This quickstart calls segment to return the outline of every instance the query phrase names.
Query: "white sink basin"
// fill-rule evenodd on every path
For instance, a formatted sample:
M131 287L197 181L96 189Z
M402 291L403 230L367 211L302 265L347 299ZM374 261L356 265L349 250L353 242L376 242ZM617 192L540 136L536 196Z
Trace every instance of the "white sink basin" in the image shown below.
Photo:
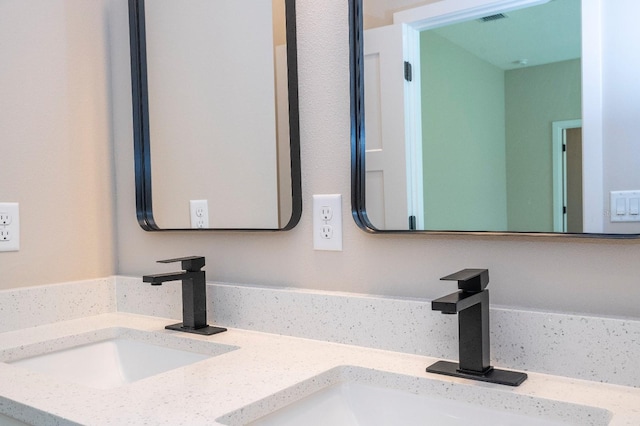
M612 413L603 409L525 396L510 391L434 380L354 367L339 367L222 417L218 421L224 424L276 425L281 426L294 425L317 426L321 425L344 426L421 425L430 424L442 426L461 425L488 426L507 425L532 426L577 424L582 425L607 425Z
M236 347L205 341L184 338L164 332L146 332L138 330L119 328L110 328L91 333L58 339L15 349L11 352L3 354L3 359L10 364L94 388L103 389L114 388L174 369L186 366L232 350Z

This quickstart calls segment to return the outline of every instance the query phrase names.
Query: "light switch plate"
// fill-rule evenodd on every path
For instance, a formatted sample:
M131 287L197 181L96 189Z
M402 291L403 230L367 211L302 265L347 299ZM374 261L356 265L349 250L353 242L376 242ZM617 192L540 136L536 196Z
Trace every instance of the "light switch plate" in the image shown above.
M638 206L640 202L640 190L631 190L627 191L610 191L610 222L640 222L640 215L638 210Z
M0 252L19 251L20 247L20 231L19 208L19 203L0 203Z

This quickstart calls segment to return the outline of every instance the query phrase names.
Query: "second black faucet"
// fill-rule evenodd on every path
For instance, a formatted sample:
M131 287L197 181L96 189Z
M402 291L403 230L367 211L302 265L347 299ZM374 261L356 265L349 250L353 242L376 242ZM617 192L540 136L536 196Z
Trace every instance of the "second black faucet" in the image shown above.
M519 386L527 377L526 373L495 369L490 364L489 296L489 292L486 288L489 282L489 274L487 269L465 269L440 279L458 281L459 291L432 301L432 309L447 314L458 314L459 342L459 363L444 361L439 361L428 367L427 372L435 373L513 386Z

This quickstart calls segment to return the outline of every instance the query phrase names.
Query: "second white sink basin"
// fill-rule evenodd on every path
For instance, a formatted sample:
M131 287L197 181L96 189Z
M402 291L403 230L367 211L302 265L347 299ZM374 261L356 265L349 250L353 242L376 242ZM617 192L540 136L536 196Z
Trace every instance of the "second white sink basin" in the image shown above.
M527 426L543 426L562 425L567 423L546 419L541 419L511 412L485 408L481 406L429 396L417 395L401 391L370 386L352 382L332 386L250 424L256 426L290 426L299 425L312 426L335 425L352 426L365 425L370 426L431 424L442 426L464 426L472 424L476 426L512 425Z
M26 348L21 348L22 352L38 354L24 357L18 353L6 354L3 358L14 358L4 361L33 371L50 375L94 388L108 389L117 387L177 368L186 366L232 350L236 347L205 341L184 338L162 332L150 332L121 328L111 328L92 333L53 340Z
M611 418L611 413L604 409L526 396L509 391L483 386L472 386L355 367L344 366L331 370L218 419L222 423L228 425L250 424L256 426L276 425L281 426L295 425L316 426L324 425L341 426L425 425L429 424L447 426L477 425L482 426L513 425L523 426L586 425L607 425Z

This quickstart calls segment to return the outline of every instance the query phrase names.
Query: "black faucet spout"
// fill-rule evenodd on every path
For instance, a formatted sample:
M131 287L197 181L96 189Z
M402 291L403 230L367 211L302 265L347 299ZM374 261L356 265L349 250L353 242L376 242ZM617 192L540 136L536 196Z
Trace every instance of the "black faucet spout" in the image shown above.
M461 290L459 291L432 301L432 310L439 311L445 314L456 314L478 303L488 303L488 289L480 292L469 292Z
M143 276L143 281L151 284L152 285L160 285L166 282L174 281L178 280L189 279L189 272L171 272L173 273L168 273L152 274Z

